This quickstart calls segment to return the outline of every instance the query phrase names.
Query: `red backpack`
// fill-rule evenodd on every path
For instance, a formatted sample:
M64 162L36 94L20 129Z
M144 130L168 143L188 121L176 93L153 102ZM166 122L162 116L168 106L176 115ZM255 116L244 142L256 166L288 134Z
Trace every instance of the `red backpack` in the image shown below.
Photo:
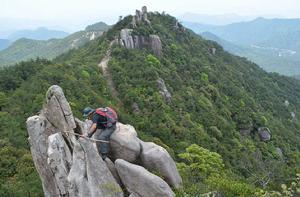
M96 113L102 116L106 117L107 121L104 125L106 128L109 128L113 126L118 120L117 113L113 109L109 107L104 107L106 108L98 108L96 109Z

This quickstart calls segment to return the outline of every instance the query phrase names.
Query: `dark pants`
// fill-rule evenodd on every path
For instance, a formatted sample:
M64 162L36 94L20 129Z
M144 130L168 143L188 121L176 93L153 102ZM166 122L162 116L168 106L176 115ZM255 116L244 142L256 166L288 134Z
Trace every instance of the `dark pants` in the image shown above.
M110 139L111 134L116 130L116 125L113 125L112 127L101 130L99 136L98 134L97 139L102 140L109 141ZM97 142L98 150L101 155L101 156L105 158L106 156L109 152L109 143L99 142Z

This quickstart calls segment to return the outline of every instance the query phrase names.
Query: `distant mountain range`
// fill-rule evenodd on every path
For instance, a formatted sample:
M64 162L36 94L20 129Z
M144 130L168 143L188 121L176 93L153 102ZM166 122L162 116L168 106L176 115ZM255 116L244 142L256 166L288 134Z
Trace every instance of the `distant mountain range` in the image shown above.
M0 39L0 51L8 47L10 43L11 42L7 39Z
M276 72L287 75L300 75L300 19L272 19L258 18L254 20L247 22L234 23L229 25L218 26L212 25L205 25L196 23L186 22L184 24L207 39L213 40L219 43L227 50L235 54L246 57L263 67L266 71Z
M24 38L36 40L46 40L56 38L63 38L69 35L69 33L62 31L48 29L44 27L41 27L34 30L24 30L12 31L14 32L7 34L9 35L2 35L0 38L0 51L6 48L15 41L21 38Z
M182 21L188 21L193 23L197 23L215 25L226 25L238 22L244 21L248 21L252 20L256 18L255 16L241 16L236 14L232 14L212 15L204 14L192 13L188 13L190 12L182 14L177 18Z
M8 36L8 38L6 39L13 41L17 40L21 38L24 38L38 40L46 40L54 38L63 38L69 35L69 33L63 31L53 30L48 29L44 27L41 27L34 30L23 30L17 31Z
M52 59L63 53L67 52L71 49L79 47L83 45L89 41L93 40L101 35L105 31L110 27L102 22L100 22L95 24L88 26L85 30L74 33L64 38L60 39L38 40L30 39L26 38L22 38L14 42L7 48L1 51L0 52L0 66L4 66L11 65L18 62L39 57L43 58Z

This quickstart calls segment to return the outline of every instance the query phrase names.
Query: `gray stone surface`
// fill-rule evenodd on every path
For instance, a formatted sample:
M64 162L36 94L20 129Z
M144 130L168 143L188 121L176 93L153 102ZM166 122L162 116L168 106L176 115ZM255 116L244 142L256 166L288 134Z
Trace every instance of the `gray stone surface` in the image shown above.
M120 33L120 37L122 44L125 48L132 49L134 48L134 44L132 34L131 36L132 29L122 29Z
M148 18L147 7L145 6L143 6L141 12L140 10L136 10L136 12L135 16L133 16L132 22L133 26L135 26L143 22L144 22L149 25L152 23L148 20Z
M51 123L52 124L62 130L67 131L73 130L76 126L74 118L70 107L69 104L66 99L62 90L59 86L55 85L52 85L48 90L46 96L46 108L44 109L46 117Z
M117 171L113 162L107 157L105 160L105 162L108 168L119 185L122 185L122 183Z
M118 158L126 160L126 161L134 163L137 162L141 151L140 142L138 138L137 139L137 134L134 128L130 125L125 125L121 123L117 123L117 128L115 132L111 135L110 139L111 155L113 159L118 159Z
M122 181L130 193L136 196L149 197L168 197L175 196L175 195L167 183L159 177L151 173L144 168L140 166L132 164L126 161L121 159L118 159L115 161L115 165L118 172Z
M172 98L171 94L168 90L163 79L161 78L160 78L156 81L159 89L160 94L162 95L166 102L170 103Z
M69 183L67 179L68 173L72 164L72 156L69 148L65 142L61 133L56 133L49 136L48 139L49 144L48 145L47 156L48 154L47 162L51 169L54 175L55 181L61 194L67 194L70 192L66 190L69 186Z
M46 129L50 124L42 114L41 115L28 118L26 122L29 136L28 141L29 139L31 153L34 163L38 173L41 178L44 194L47 197L55 196L59 196L60 192L53 176L52 171L50 167L47 162L48 135L52 135L53 131Z
M150 142L145 142L141 141L142 152L140 157L142 162L142 165L146 168L151 171L159 172L159 173L165 180L170 186L177 188L182 184L182 180L177 170L175 162L173 160L169 154L163 147L159 146L154 143Z
M270 130L266 127L260 127L258 130L258 134L261 140L265 142L270 140L271 138L271 134Z
M150 35L150 46L155 55L160 56L162 55L162 46L160 38L158 35Z

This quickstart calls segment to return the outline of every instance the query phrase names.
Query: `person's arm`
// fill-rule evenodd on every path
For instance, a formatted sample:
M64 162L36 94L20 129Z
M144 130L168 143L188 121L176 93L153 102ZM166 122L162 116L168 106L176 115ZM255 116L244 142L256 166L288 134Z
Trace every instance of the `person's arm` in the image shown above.
M94 134L97 129L97 124L95 123L94 122L87 133L87 136L85 137L90 137Z
M91 121L92 119L92 125L89 129L88 132L83 136L85 137L89 137L89 138L94 134L97 129L97 125L99 117L97 114L95 114L93 115Z

